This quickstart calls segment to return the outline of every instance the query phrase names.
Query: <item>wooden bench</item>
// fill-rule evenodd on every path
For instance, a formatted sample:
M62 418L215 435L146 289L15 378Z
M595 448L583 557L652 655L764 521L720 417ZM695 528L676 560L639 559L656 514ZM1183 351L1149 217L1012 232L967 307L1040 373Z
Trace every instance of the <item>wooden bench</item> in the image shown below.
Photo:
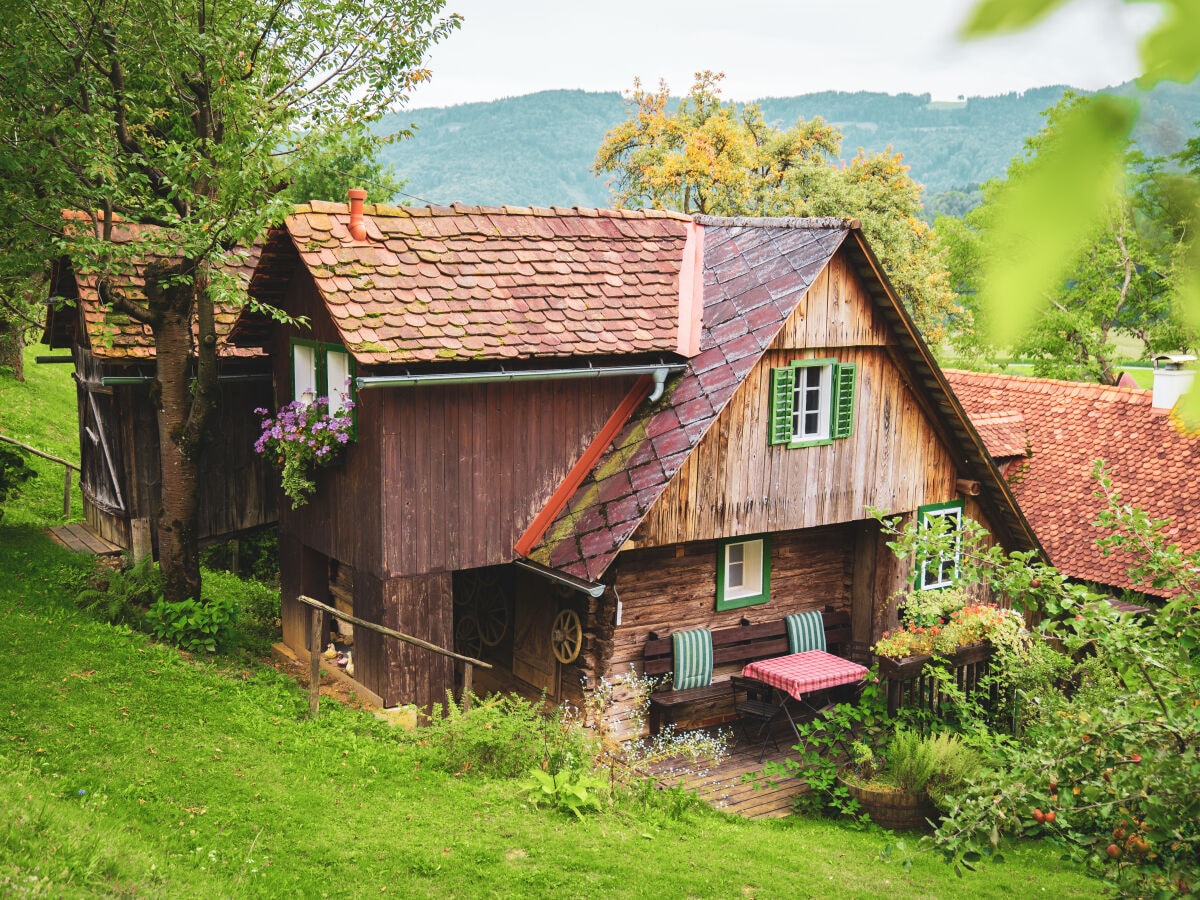
M722 667L735 666L739 672L747 664L756 660L782 656L790 652L785 619L777 620L751 625L745 619L740 626L712 630L714 671ZM668 681L664 688L653 692L649 699L650 732L655 735L665 722L673 722L677 710L685 705L732 696L728 676L715 676L713 682L706 686L679 690L671 689ZM822 615L828 652L860 661L867 649L851 641L850 617L848 612L827 610ZM652 631L644 648L643 671L647 676L661 677L673 671L673 642L670 635L660 636Z

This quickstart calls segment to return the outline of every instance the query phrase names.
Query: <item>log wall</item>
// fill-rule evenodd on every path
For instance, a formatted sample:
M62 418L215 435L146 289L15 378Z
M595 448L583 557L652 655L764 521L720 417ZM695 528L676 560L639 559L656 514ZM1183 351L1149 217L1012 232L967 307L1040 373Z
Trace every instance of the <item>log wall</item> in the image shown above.
M615 622L615 599L599 612L600 620L594 627L596 641L604 646L600 673L611 680L634 670L641 672L643 648L652 631L664 636L678 630L700 627L715 629L737 626L743 618L755 623L780 619L791 613L826 609L851 610L854 570L856 525L842 525L772 536L771 600L766 604L719 612L715 611L717 542L708 541L623 552L617 561L614 586L623 608L621 625L604 625ZM680 719L680 726L693 726L729 717L730 702L718 701L709 705L697 704ZM622 692L613 712L618 720L629 715L629 692ZM718 669L713 677L725 677L732 672Z

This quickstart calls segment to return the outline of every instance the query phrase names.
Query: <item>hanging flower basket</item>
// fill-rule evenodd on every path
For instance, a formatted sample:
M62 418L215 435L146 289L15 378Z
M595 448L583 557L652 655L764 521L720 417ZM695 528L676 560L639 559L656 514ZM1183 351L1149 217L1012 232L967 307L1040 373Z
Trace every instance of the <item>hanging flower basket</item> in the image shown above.
M306 504L316 489L314 478L318 469L331 466L340 461L345 446L349 443L353 425L351 413L354 403L347 401L341 410L331 415L327 398L322 397L310 402L299 400L284 405L273 418L266 409L256 409L256 413L263 417L262 431L255 445L256 452L273 462L280 471L283 490L291 500L294 509Z

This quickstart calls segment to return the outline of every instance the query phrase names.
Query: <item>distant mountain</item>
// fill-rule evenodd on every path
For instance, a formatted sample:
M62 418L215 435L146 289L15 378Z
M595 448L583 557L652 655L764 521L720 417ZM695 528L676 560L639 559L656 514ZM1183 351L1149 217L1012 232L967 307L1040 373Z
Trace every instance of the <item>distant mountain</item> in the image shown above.
M407 182L405 202L608 207L612 200L603 180L591 174L590 165L605 133L627 116L621 94L562 90L442 108L415 109L388 117L379 126L382 134L416 126L416 135L386 147L383 156ZM1041 112L1056 103L1067 88L1055 86L992 97L974 97L955 102L932 102L929 95L828 92L758 100L768 121L784 126L819 115L844 131L843 157L849 160L860 146L870 152L890 147L903 154L916 180L926 186L926 203L949 209L970 202L970 187L1002 174L1011 158L1023 149L1023 140L1042 126ZM1173 153L1196 131L1200 113L1200 80L1190 85L1161 84L1143 98L1143 114L1136 138L1149 156ZM1113 94L1136 94L1130 83L1112 89Z

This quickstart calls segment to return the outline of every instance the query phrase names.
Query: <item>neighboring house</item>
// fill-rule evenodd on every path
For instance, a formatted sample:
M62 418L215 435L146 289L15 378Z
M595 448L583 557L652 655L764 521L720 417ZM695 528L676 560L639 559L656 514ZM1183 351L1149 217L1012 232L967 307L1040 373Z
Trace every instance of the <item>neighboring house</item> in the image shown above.
M250 294L312 323L305 332L246 313L232 339L270 351L280 405L315 383L317 393L336 390L334 372L353 377L357 437L337 467L322 472L312 502L280 513L284 642L303 655L308 641L307 609L294 599L302 592L445 648L455 643L556 699L579 700L582 685L637 669L649 633L776 620L791 612L830 607L851 612L855 639L870 641L896 620L890 597L915 575L887 549L868 507L895 514L972 515L1009 548L1036 547L1032 533L854 223L838 219L695 219L671 213L553 209L347 207L313 202L268 235ZM455 684L452 663L425 650L356 629L355 678L387 704L440 702ZM953 579L954 559L928 561L915 576L931 587Z
M154 340L150 328L106 307L99 297L95 272L64 257L53 267L44 342L52 348L71 349L77 386L83 506L86 524L95 533L139 557L151 552L157 557L157 522L160 504L160 466L156 408L150 391L155 369ZM228 347L226 339L238 311L233 307L218 307L215 325L220 346L220 398L212 433L217 436L206 455L199 508L199 540L206 545L276 521L277 493L275 475L252 451L259 430L253 408L271 403L269 365L260 351ZM142 259L114 285L135 300L144 300L142 274L148 259ZM119 223L111 238L118 243L135 242L153 226ZM243 254L232 273L247 285L257 259L257 249Z
M1104 460L1124 503L1140 506L1151 518L1173 520L1166 533L1185 550L1200 552L1200 438L1186 434L1169 413L1178 393L1174 391L1163 401L1161 385L1157 391L986 373L946 371L947 378L1005 476L1051 562L1066 576L1116 590L1131 589L1152 595L1162 594L1150 585L1134 582L1127 573L1136 560L1124 553L1104 554L1095 542L1106 533L1094 523L1106 502L1095 494L1099 486L1092 474L1097 460ZM1173 378L1171 370L1161 369L1157 377Z

